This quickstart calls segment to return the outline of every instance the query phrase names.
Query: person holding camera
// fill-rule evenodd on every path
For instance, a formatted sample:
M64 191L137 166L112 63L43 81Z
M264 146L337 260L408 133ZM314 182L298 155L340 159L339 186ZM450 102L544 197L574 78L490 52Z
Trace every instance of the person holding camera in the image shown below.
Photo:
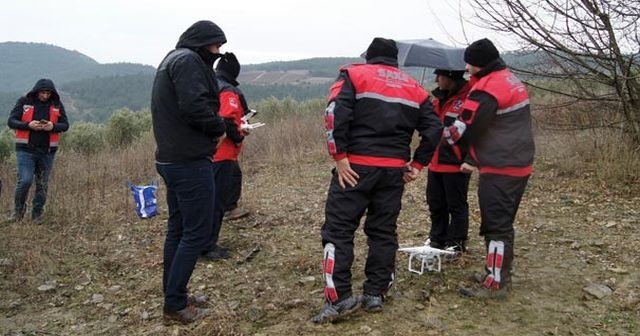
M10 114L8 121L8 126L15 131L17 178L15 193L15 206L13 214L8 220L14 222L22 220L26 211L26 202L30 188L34 180L36 185L31 214L31 219L38 223L42 223L42 217L47 197L48 179L53 167L54 157L57 150L61 133L68 130L69 124L63 104L52 80L48 79L40 79L26 95L18 99Z

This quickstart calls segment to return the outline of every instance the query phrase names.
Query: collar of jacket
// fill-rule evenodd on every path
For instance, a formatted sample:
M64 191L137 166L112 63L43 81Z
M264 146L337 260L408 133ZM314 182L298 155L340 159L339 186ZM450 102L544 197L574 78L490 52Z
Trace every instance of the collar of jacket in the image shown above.
M391 66L396 67L398 67L398 64L397 59L390 57L382 56L378 56L372 58L365 62L368 64L382 64Z
M499 56L499 58L493 61L486 66L480 71L474 75L475 77L480 78L481 78L493 72L505 69L506 65L504 61Z
M458 93L467 82L468 81L464 79L460 79L455 81L455 85L453 89L454 90L442 90L438 87L431 91L432 95L437 98L441 101L445 101L449 97L453 96Z

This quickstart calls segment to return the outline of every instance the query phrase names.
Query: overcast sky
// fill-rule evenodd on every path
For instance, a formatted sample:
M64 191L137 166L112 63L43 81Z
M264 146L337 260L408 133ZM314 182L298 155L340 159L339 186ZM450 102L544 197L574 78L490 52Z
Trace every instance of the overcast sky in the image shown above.
M194 22L205 19L217 23L225 32L228 42L221 51L234 51L241 62L246 64L317 57L358 56L376 36L398 39L431 38L448 44L461 46L479 38L487 36L496 39L491 33L467 25L462 28L458 13L461 0L226 0L11 0L2 2L0 14L0 41L42 42L81 52L101 63L124 62L142 63L157 66L165 54L174 47L180 34ZM504 42L496 41L499 48L510 48Z

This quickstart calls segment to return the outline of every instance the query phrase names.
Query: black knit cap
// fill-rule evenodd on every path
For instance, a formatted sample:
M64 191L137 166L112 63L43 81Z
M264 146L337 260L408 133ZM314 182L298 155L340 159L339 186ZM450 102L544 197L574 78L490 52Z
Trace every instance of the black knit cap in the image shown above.
M391 39L387 39L379 37L375 37L367 49L365 58L367 61L375 57L389 57L397 61L398 50L395 41Z
M489 39L485 38L476 41L469 45L465 50L464 57L464 61L468 64L479 67L483 67L487 65L500 57L499 52L494 45Z
M227 52L221 57L216 66L216 71L224 72L231 76L233 79L237 79L240 72L241 67L236 57L233 53Z
M464 76L465 71L463 70L455 70L435 69L434 74L448 77L452 79L462 79Z

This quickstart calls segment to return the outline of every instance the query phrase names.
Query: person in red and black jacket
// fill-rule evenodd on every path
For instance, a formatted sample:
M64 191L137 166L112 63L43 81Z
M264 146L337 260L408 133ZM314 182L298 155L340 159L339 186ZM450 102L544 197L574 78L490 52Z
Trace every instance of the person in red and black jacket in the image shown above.
M431 223L429 238L429 245L434 248L447 249L458 252L464 252L468 236L469 216L467 197L470 174L465 172L461 172L460 168L467 153L466 147L458 144L450 145L445 143L438 147L428 167L428 181L426 190L427 202L429 207ZM470 86L464 78L464 70L457 71L453 70L435 69L437 88L432 91L434 109L442 121L445 127L452 125L462 111L463 102L469 91Z
M218 245L218 240L223 218L225 213L235 212L234 218L238 218L248 214L247 210L238 207L237 203L240 197L242 182L242 173L238 161L238 157L242 149L242 143L247 133L241 129L242 118L249 110L243 92L238 88L239 84L237 80L241 67L234 53L225 53L220 59L215 67L220 93L220 106L219 115L224 119L226 135L220 143L213 157L213 167L216 189L216 209L214 215L214 224L210 242L203 254L204 259L215 260L228 258L229 254L227 249Z
M512 73L506 67L493 43L486 38L474 42L466 48L464 56L467 68L471 75L471 88L458 120L444 131L445 138L449 144L454 144L463 138L469 143L470 160L462 165L463 171L471 171L474 165L479 171L478 195L481 214L480 236L484 236L487 250L487 263L482 285L477 288L460 288L459 292L462 296L500 299L507 297L511 284L511 271L513 259L514 229L513 223L532 170L535 149L531 123L531 114L528 94L525 85Z
M391 39L375 38L367 49L366 64L349 65L341 68L337 81L331 86L325 116L328 149L336 164L327 196L325 215L325 222L321 230L322 243L324 248L323 268L325 305L312 321L316 323L327 322L353 311L362 305L368 312L382 310L383 296L394 281L395 257L397 249L396 221L401 208L401 199L404 189L404 183L415 179L423 166L427 165L439 142L442 131L442 124L434 112L427 92L409 75L398 69L396 43ZM365 270L364 295L359 298L353 297L351 286L351 267L353 260L353 235L366 211L364 231L368 238L369 249ZM413 134L417 130L422 139L412 158L410 145Z
M26 210L26 202L30 187L35 177L36 187L31 215L32 221L41 222L47 197L48 179L53 167L55 154L57 150L61 133L68 130L69 124L63 104L52 80L48 79L39 79L31 91L25 96L20 98L11 112L8 121L8 126L16 131L15 135L16 149L17 175L14 212L9 221L18 221L22 219Z

